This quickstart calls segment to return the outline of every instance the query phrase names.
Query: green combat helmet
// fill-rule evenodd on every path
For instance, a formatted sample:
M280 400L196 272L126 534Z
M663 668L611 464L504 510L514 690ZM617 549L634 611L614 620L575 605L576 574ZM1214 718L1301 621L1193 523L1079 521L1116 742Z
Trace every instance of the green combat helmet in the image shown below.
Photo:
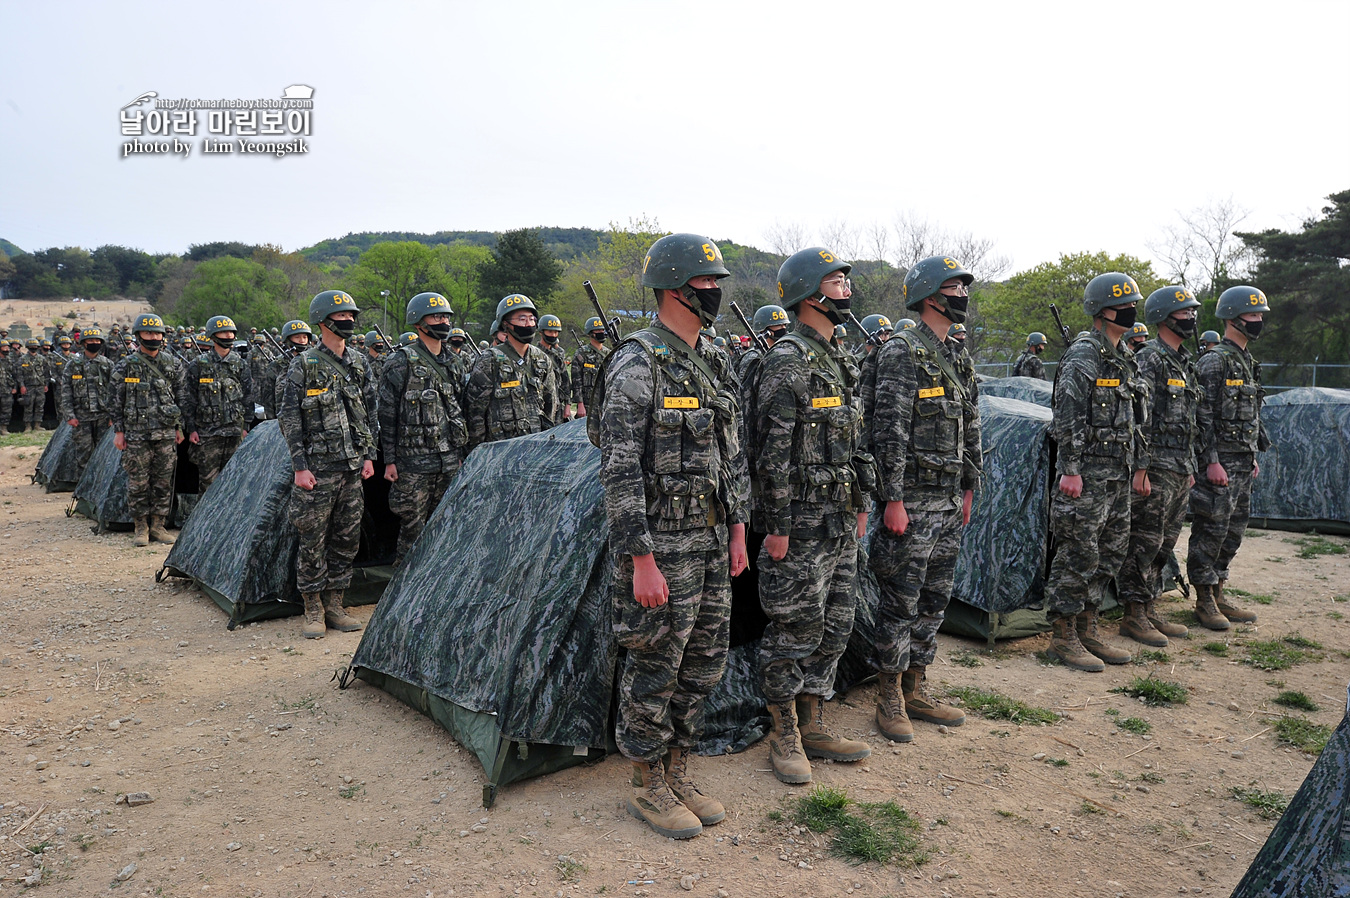
M789 316L784 308L777 305L770 304L761 307L756 311L752 320L752 326L756 333L762 334L768 330L781 327L786 328L789 324Z
M954 258L942 256L932 256L915 263L906 274L902 289L906 309L920 309L924 300L939 293L942 283L953 278L959 278L964 286L969 287L974 281L974 275L967 271ZM947 299L942 300L947 305Z
M449 340L456 345L462 345L468 341L468 336L466 331L458 327L456 327L451 330ZM458 343L454 342L458 339Z
M1247 322L1240 318L1241 315L1253 312L1269 312L1270 310L1265 293L1254 287L1242 285L1229 288L1220 295L1215 311L1216 317L1222 320L1231 321L1234 327L1250 339L1256 339L1261 331L1263 322Z
M418 335L414 332L410 331L400 334L398 341L400 346L409 345L418 342Z
M318 325L322 323L332 314L339 311L349 311L354 314L359 314L360 310L355 301L350 295L343 291L337 290L327 290L316 295L311 301L308 312L308 324L313 325Z
M1159 288L1151 293L1146 300L1143 319L1146 324L1155 326L1163 322L1173 313L1184 309L1200 307L1200 303L1187 288L1181 285L1170 285Z
M680 291L684 306L696 314L703 325L710 325L715 321L720 310L721 288L694 289L687 285L695 278L709 276L718 279L727 277L731 274L724 264L720 250L711 239L689 233L669 234L657 240L649 249L644 259L640 285L655 291L670 290Z
M1201 335L1200 340L1201 345L1205 349L1211 348L1221 342L1221 337L1215 330L1208 330Z
M829 249L822 247L810 247L790 255L780 267L777 277L777 288L779 299L784 308L793 309L806 299L816 299L825 307L833 323L837 324L844 320L851 306L851 299L845 298L836 300L823 295L820 290L821 280L835 272L842 272L846 277L851 271L851 265L840 259Z
M907 318L902 318L896 323L898 328L902 330L910 329L918 325L913 319Z
M584 330L590 335L602 341L607 333L604 322L598 316L591 316L585 323Z
M145 332L164 334L166 329L161 317L155 314L144 314L137 317L133 324L129 326L132 332L136 333Z
M1132 348L1136 349L1142 346L1147 340L1149 336L1149 332L1147 326L1142 322L1136 322L1131 329L1126 339Z
M1044 334L1040 332L1033 332L1028 335L1026 345L1030 347L1046 345L1047 340Z
M90 325L85 328L81 333L79 341L82 344L91 339L101 341L105 338L102 330L96 326Z
M560 331L562 327L562 322L556 315L548 314L539 318L538 325L539 330L556 330Z
M366 347L375 349L379 351L383 351L384 344L379 335L375 330L370 330L364 336Z
M414 296L407 304L405 319L405 325L415 325L428 315L435 314L444 314L450 316L454 314L447 299L443 295L433 292L423 292Z
M963 342L965 341L967 334L967 329L963 323L952 323L947 332L947 337Z
M894 328L890 321L886 316L878 314L871 314L862 319L861 324L864 330L870 336L893 332Z
M489 338L502 329L504 320L510 314L523 308L534 312L538 315L537 307L529 297L522 294L511 294L499 301L495 317L489 332Z
M713 345L720 349L725 349L727 343L725 338L720 336L713 338Z
M836 341L843 341L847 336L847 330L846 326L842 324L835 325L833 336Z
M281 337L283 344L291 337L297 334L304 334L308 342L312 342L313 336L312 331L309 325L303 321L295 319L286 322L281 329Z
M1104 309L1127 305L1137 302L1140 298L1140 289L1133 278L1123 273L1113 272L1099 275L1093 278L1084 289L1083 310L1091 318L1098 317Z
M208 320L206 325L205 336L209 338L221 333L228 332L237 332L237 328L232 319L227 316L214 316Z

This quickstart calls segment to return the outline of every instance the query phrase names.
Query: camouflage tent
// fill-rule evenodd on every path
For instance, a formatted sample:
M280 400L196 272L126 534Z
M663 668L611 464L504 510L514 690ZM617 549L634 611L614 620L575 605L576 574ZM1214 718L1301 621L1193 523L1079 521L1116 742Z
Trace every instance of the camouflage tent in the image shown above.
M1350 533L1350 390L1319 388L1296 388L1266 398L1262 418L1273 445L1258 457L1261 470L1253 485L1251 512L1252 526L1340 533Z
M78 513L95 522L94 532L132 530L134 525L127 506L127 476L121 464L121 452L114 444L115 433L110 427L98 442L82 475L74 488L72 501L66 512L68 517ZM178 448L178 460L175 473L172 524L180 527L195 501L198 478L196 466L187 459L185 440Z
M1052 382L1030 377L1017 376L1015 377L989 378L981 381L979 388L981 396L1009 398L1040 405L1047 408L1051 407Z
M1350 713L1347 713L1233 893L1233 898L1329 898L1333 896L1350 896L1350 770Z
M75 430L65 421L61 421L52 435L38 461L31 481L45 486L47 492L72 492L81 477L73 447L72 435Z
M286 514L294 481L289 451L276 422L266 421L251 431L185 522L158 575L191 579L229 615L229 630L243 622L303 613L295 576L298 535ZM393 544L388 534L397 535L397 521L388 513L387 502L372 501L370 492L382 478L367 480L367 508L353 582L344 599L347 605L376 602L390 576Z

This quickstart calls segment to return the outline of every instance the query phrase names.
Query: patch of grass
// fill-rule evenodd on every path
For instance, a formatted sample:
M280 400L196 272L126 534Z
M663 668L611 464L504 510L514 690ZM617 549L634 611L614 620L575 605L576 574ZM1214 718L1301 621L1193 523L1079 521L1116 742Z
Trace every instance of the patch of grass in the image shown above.
M1261 640L1247 644L1248 656L1247 662L1256 668L1269 671L1283 670L1305 661L1320 660L1320 656L1309 650L1322 648L1320 644L1296 634L1292 634L1281 639Z
M1112 708L1108 708L1103 712L1107 715L1113 717L1119 717L1120 713L1119 709Z
M1300 648L1312 649L1319 650L1323 648L1323 645L1311 639L1304 637L1297 633L1284 636L1283 641L1290 645Z
M1137 698L1150 706L1168 706L1174 704L1185 704L1187 700L1187 691L1180 683L1150 677L1136 677L1127 685L1115 688L1109 691L1128 695Z
M1020 816L1013 812L1000 809L996 809L996 813L1000 816L1006 818L1017 818Z
M1139 651L1135 657L1134 664L1157 663L1170 663L1171 659L1168 653L1161 650L1152 649Z
M1275 704L1297 710L1309 712L1316 712L1321 709L1306 694L1298 691L1284 691L1272 700Z
M311 694L303 697L293 702L288 702L278 696L274 696L281 709L285 711L312 710L315 708L317 700L315 696Z
M1197 627L1199 623L1193 609L1182 609L1170 611L1166 613L1166 619L1172 622L1182 624L1188 627Z
M999 730L995 729L990 731L990 735L1000 738L1006 738L1011 735L1010 731L1004 730Z
M968 668L976 668L982 666L982 662L975 653L968 651L959 651L951 654L950 659L953 664Z
M569 855L559 855L555 868L560 881L576 883L582 874L588 872L588 867Z
M1213 641L1204 643L1200 646L1201 650L1218 657L1226 657L1229 652L1229 646L1226 642Z
M1350 602L1350 594L1340 594L1333 596L1333 602L1339 603L1343 603Z
M1145 719L1134 717L1127 717L1125 718L1116 720L1116 724L1119 729L1138 735L1144 735L1150 733L1152 729L1152 725Z
M1045 762L1049 765L1058 768L1063 768L1069 766L1069 760L1062 758L1048 758Z
M1103 810L1095 805L1087 801L1082 801L1080 808L1080 814L1084 815L1091 814L1104 814Z
M1327 617L1334 620L1339 621L1344 619L1344 614L1340 612L1336 611L1327 612Z
M1162 784L1166 783L1166 779L1162 776L1152 771L1145 771L1137 778L1142 782L1152 784Z
M1062 666L1062 661L1058 656L1048 651L1042 650L1034 652L1034 656L1042 665L1049 666Z
M1300 546L1298 557L1304 559L1309 559L1324 555L1341 555L1346 554L1347 550L1345 546L1328 540L1320 535L1313 533L1307 537L1294 539L1284 539L1285 542Z
M353 799L365 792L365 785L362 783L355 783L339 788L337 793L341 798L348 799Z
M1320 754L1331 737L1332 731L1331 727L1315 723L1305 718L1286 716L1275 722L1274 729L1280 741L1310 754Z
M987 719L1002 720L1018 723L1051 724L1058 722L1059 716L1047 709L1031 706L991 690L985 690L973 687L961 687L949 690L948 695L960 699L963 707Z
M0 448L29 447L41 447L46 445L54 432L40 429L21 434L13 433L0 437ZM25 455L19 455L18 458L23 459Z
M893 863L917 866L927 861L928 856L918 835L920 824L893 801L874 803L856 802L840 789L828 787L817 787L791 806L791 816L796 823L819 833L833 832L830 849L835 855L853 863L870 862L884 864Z
M1225 592L1231 595L1244 598L1261 605L1269 605L1273 603L1274 597L1272 594L1263 594L1251 593L1241 589L1225 586ZM1279 561L1283 561L1282 557Z
M1256 812L1261 819L1271 820L1280 817L1289 804L1289 798L1277 790L1263 790L1255 788L1230 787L1232 796Z

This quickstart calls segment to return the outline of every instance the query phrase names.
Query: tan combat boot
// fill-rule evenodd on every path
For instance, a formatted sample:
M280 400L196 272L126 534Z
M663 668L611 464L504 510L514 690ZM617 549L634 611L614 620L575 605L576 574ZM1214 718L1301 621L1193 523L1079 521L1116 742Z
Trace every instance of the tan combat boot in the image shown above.
M1254 623L1257 619L1256 613L1242 609L1230 603L1227 599L1225 592L1226 581L1220 581L1215 588L1215 599L1218 611L1232 623Z
M788 784L802 784L811 782L812 776L810 764L803 750L797 726L794 701L770 703L768 708L772 721L772 730L770 737L771 766L777 779Z
M326 632L324 607L319 593L302 593L304 608L305 623L302 630L302 635L306 638L323 638Z
M341 632L349 632L361 630L362 626L360 620L346 613L343 603L344 590L329 590L322 593L322 601L326 626Z
M1188 637L1188 628L1181 624L1165 620L1158 614L1154 601L1150 601L1145 604L1145 616L1155 629L1169 638Z
M633 773L632 778L634 793L627 803L627 810L634 817L646 821L650 827L660 835L676 839L690 839L702 832L702 825L697 816L678 799L664 778L664 769L660 761L649 762L633 761Z
M151 540L166 544L171 544L175 543L175 537L168 532L165 522L165 517L161 515L151 515L149 525L149 536Z
M1130 653L1105 641L1099 627L1099 619L1098 610L1090 605L1076 616L1076 628L1081 645L1089 652L1108 664L1121 665L1131 663L1132 657Z
M1057 657L1068 667L1085 672L1102 672L1105 668L1103 662L1088 651L1079 640L1074 618L1064 617L1052 622L1052 637L1049 649L1049 653Z
M142 547L148 546L150 541L147 518L143 516L136 517L134 522L135 528L133 540L133 546Z
M1169 644L1167 636L1157 630L1146 615L1145 603L1139 602L1129 602L1125 604L1126 611L1120 626L1120 635L1132 639L1145 645L1157 647L1165 647Z
M796 698L796 710L803 749L807 757L847 762L860 760L870 755L870 748L863 742L842 737L830 731L824 722L823 711L825 702L822 696L802 694Z
M964 713L952 706L944 704L928 695L925 688L926 674L926 666L912 666L902 674L901 683L902 695L906 709L910 717L953 727L962 725L965 721Z
M703 794L688 772L688 762L690 753L686 750L672 747L666 757L666 780L671 790L684 806L695 815L703 826L715 825L723 820L726 815L722 802Z
M912 723L907 714L900 684L901 674L881 671L877 673L878 687L878 698L875 722L879 731L890 741L903 743L912 742L914 734Z
M1230 621L1218 608L1216 600L1217 586L1213 585L1194 584L1197 598L1195 612L1197 618L1202 626L1210 630L1223 631L1230 628Z

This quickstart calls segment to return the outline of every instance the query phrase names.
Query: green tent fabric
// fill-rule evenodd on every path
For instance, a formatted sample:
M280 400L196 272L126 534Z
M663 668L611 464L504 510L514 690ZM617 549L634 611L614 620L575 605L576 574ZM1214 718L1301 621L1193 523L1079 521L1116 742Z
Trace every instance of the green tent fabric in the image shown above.
M66 421L62 421L56 428L38 460L32 482L44 485L47 492L72 492L80 478L81 473L74 453L72 436L75 430Z
M303 610L295 580L298 534L286 514L293 485L293 473L289 451L276 421L267 421L253 429L192 511L156 578L167 576L191 579L228 614L228 627L255 620L300 614ZM362 540L353 581L343 600L346 605L368 604L377 600L392 573L388 532L397 533L397 522L387 513L387 501L382 509L372 502L363 521Z
M1269 450L1259 454L1260 476L1254 481L1251 508L1251 526L1342 533L1350 533L1350 390L1321 388L1295 388L1266 398L1261 416L1272 444Z
M1236 898L1344 898L1350 895L1350 713L1346 713L1315 764L1232 894Z
M1016 399L1050 408L1053 389L1052 382L1035 378L1017 376L1015 377L989 378L981 381L979 388L981 396Z

